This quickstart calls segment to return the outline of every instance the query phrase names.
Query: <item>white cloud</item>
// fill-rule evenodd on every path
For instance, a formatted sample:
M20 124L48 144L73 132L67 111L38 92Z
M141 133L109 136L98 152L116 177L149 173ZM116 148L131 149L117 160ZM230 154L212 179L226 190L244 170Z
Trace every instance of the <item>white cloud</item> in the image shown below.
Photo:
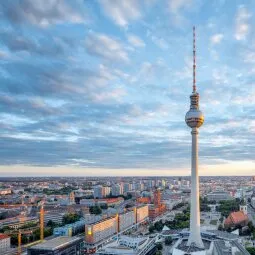
M182 9L187 7L191 5L192 0L169 0L168 3L168 5L170 12L175 13L179 12Z
M116 88L110 91L106 91L98 93L94 93L91 98L92 100L98 103L100 103L105 102L103 103L115 101L120 102L123 97L127 94L125 89L121 88Z
M152 42L158 46L160 48L164 50L167 50L169 47L168 43L164 40L166 39L155 37L157 36L152 36L151 38Z
M128 39L129 43L133 45L135 47L145 47L145 44L143 40L137 36L133 35L129 34L131 35L128 35Z
M124 62L128 62L129 60L128 54L125 49L124 45L121 44L121 42L106 35L102 34L90 34L85 41L85 45L87 50L89 54L98 56L108 60L115 61Z
M168 7L169 11L171 14L171 18L174 25L177 26L186 22L186 18L183 16L181 12L186 9L190 7L192 2L192 0L168 0Z
M211 43L214 44L219 44L222 40L224 36L222 35L224 34L217 34L213 35L210 39Z
M244 58L244 62L252 64L255 64L255 52L251 51L249 51L245 53Z
M135 0L123 0L125 1L119 0L100 0L99 2L103 8L105 15L109 17L113 22L122 27L126 27L129 23L130 21L135 20L136 20L141 17L141 14L139 6L139 1Z
M245 40L247 35L248 35L250 29L250 25L248 22L251 17L251 15L247 9L243 6L240 6L237 13L236 20L236 27L235 36L236 40Z
M47 0L42 1L40 0L25 0L23 1L19 1L19 3L7 5L5 11L4 15L9 19L16 23L20 23L25 21L35 25L43 27L48 26L53 24L57 24L66 22L75 23L82 23L85 21L85 17L83 15L81 10L84 6L80 0L76 0L72 2L72 6L69 1Z

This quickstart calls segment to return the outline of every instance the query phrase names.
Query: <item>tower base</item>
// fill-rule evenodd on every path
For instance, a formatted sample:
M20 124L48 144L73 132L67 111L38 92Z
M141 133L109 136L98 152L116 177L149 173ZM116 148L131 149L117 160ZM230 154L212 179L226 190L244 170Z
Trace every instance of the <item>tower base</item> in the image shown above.
M182 239L179 239L176 244L172 254L175 255L193 254L196 255L196 254L203 255L207 255L211 254L211 249L213 248L210 249L212 242L207 240L201 240L203 247L203 248L198 247L192 244L190 246L188 243L188 239L184 239L186 238Z

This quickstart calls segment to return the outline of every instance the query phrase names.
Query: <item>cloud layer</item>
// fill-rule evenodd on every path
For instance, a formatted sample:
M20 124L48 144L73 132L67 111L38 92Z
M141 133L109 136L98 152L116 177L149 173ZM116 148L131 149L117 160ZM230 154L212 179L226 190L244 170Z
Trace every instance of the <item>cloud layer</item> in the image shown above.
M203 168L219 165L224 169L224 165L245 162L243 171L248 175L255 165L254 160L255 110L254 106L255 94L255 77L254 56L255 52L254 23L254 3L244 5L240 2L229 8L227 1L214 2L167 0L161 2L153 1L116 1L112 0L92 1L59 1L55 0L39 1L27 0L23 1L4 1L0 3L0 34L1 38L0 51L0 125L1 129L0 148L1 165L7 168L16 165L35 166L40 174L40 167L63 166L67 168L78 167L100 169L111 169L112 175L121 169L151 169L161 169L162 173L169 169L169 174L189 169L190 161L190 132L184 121L185 114L189 107L192 79L192 25L197 23L197 81L201 99L201 108L205 115L205 124L200 130L200 155Z

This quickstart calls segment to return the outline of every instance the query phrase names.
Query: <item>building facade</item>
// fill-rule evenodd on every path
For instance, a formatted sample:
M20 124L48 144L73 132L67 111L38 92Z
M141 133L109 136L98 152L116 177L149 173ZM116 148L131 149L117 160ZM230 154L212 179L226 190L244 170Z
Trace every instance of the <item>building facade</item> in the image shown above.
M6 254L4 253L10 249L10 237L8 235L0 233L0 254Z
M86 243L91 244L93 244L102 241L102 240L111 236L117 233L117 222L116 217L111 217L100 221L93 224L86 225L85 228L85 239Z
M83 239L78 237L58 237L53 239L52 239L28 248L27 253L29 255L68 255L80 255L82 250L82 245Z

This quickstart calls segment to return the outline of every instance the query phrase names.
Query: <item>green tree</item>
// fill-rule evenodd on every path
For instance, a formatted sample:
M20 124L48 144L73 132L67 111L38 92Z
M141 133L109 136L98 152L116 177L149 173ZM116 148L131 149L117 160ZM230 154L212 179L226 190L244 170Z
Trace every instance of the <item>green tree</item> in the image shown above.
M62 221L64 225L66 224L70 224L75 222L79 220L80 218L80 216L78 214L74 213L70 213L65 215L64 216Z
M170 245L171 245L173 241L171 236L167 237L165 239L165 245L169 246Z
M162 221L159 221L154 224L154 228L158 231L161 231L163 229L163 225Z
M92 205L89 209L90 213L93 214L98 215L102 213L102 212L101 208L97 205L93 206Z
M157 250L161 251L163 249L163 245L160 243L156 243L156 246Z
M154 225L150 225L149 228L149 232L151 233L155 230Z
M102 204L100 205L101 209L108 209L108 204Z
M251 255L255 255L255 248L253 247L247 247L246 249Z
M218 230L222 231L223 229L224 231L223 225L221 224L218 226Z

